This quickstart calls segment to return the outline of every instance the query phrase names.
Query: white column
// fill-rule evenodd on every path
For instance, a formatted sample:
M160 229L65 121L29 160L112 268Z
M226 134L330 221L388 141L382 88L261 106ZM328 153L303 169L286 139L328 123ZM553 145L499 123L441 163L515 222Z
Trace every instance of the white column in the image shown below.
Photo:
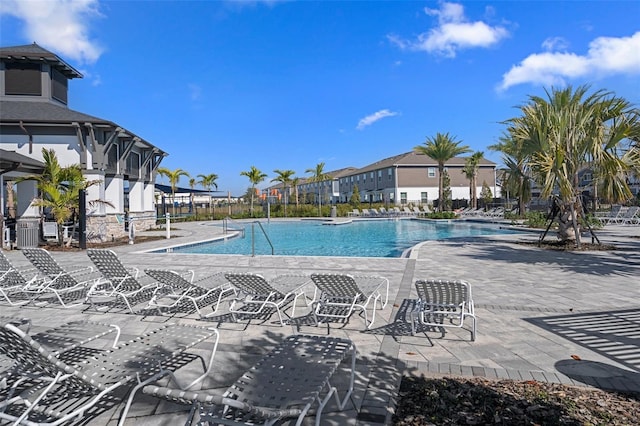
M89 186L86 190L87 195L86 198L88 206L86 206L88 215L104 215L106 211L106 205L103 203L91 201L107 201L105 197L105 179L104 174L96 170L85 171L82 173L87 181L98 181L100 183Z
M129 180L129 209L131 213L141 213L145 211L144 200L144 181L133 181Z
M120 174L113 177L105 177L105 194L104 199L112 204L112 206L106 206L106 212L113 214L124 214L124 179Z
M17 188L17 218L40 218L40 208L32 205L33 200L38 197L37 185L36 181L30 180L18 182L16 186Z
M152 212L156 212L155 191L155 187L154 182L145 182L144 185L144 207L146 211Z

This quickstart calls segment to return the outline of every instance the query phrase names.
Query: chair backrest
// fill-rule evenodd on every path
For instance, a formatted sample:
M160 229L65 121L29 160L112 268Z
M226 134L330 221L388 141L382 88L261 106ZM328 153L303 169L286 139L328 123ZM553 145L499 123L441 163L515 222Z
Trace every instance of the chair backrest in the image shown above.
M0 287L6 287L4 288L19 286L23 286L27 284L27 280L22 273L13 266L2 250L0 250Z
M468 282L457 280L418 280L415 284L416 290L419 298L423 301L430 304L445 305L458 305L471 300L471 288Z
M323 274L315 273L310 276L316 286L324 295L335 297L346 297L353 298L357 296L362 296L363 292L359 288L353 276L346 274Z
M196 286L185 279L180 275L176 272L171 270L157 269L145 269L145 273L159 282L165 285L172 287L173 289L188 290L196 288Z
M130 274L130 273L121 262L116 253L111 250L105 249L87 249L87 255L105 279L112 281L112 285L124 290L135 290L142 287L136 278Z
M50 285L55 288L73 287L79 284L78 280L71 275L60 266L47 250L39 248L23 248L21 251L30 262L37 268L39 272L46 276L53 281Z
M282 293L269 284L264 277L258 274L244 273L225 273L225 278L234 286L244 293L254 295L268 295L274 293L283 296Z
M2 250L0 250L0 274L15 269L11 263Z
M63 362L23 331L9 323L4 323L0 328L0 354L3 354L16 361L17 368L32 372L37 371L43 376L54 378L59 373L72 374L65 381L65 385L86 390L104 389L106 387L100 382L85 376L80 370Z

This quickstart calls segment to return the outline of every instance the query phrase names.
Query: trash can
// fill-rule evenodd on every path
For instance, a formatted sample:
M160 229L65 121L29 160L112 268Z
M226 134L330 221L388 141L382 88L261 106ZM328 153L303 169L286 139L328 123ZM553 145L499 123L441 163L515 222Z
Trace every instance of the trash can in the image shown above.
M18 249L27 248L38 247L39 243L39 219L17 219L16 229L17 233L16 234L17 239L16 241Z
M330 216L333 218L337 217L337 208L336 206L332 206L331 209Z

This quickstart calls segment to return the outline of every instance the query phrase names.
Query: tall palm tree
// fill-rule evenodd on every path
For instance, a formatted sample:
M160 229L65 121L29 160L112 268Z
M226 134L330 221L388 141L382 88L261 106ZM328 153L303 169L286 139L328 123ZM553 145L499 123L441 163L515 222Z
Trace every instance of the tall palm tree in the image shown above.
M454 136L450 136L448 132L444 134L438 132L435 137L427 137L425 144L414 147L414 152L426 155L434 160L438 163L439 181L439 201L438 210L443 211L443 201L444 197L443 190L443 172L447 161L454 157L471 151L469 147L460 145L461 141L457 141Z
M175 197L176 188L181 176L190 177L189 173L180 168L173 170L167 168L161 167L156 170L159 175L167 177L169 179L172 195L173 214L175 217L175 203L176 205Z
M213 206L211 190L213 186L217 191L218 187L216 181L219 177L216 173L212 173L207 175L201 174L197 175L200 179L199 183L209 192L209 212L211 215Z
M299 207L299 191L298 187L300 183L300 178L296 177L293 177L290 182L292 187L294 188L295 199L296 205L296 209L300 208Z
M470 182L470 197L471 207L475 209L477 208L477 177L479 166L480 160L484 157L484 153L481 151L477 151L465 160L465 165L462 170L462 172Z
M489 146L489 149L503 153L502 160L505 166L503 184L503 188L508 195L509 192L518 198L518 211L520 216L525 215L526 205L531 199L532 191L530 167L529 166L529 158L518 141L506 133L499 138L499 143Z
M79 208L79 191L99 183L99 181L86 181L82 173L80 165L76 164L64 167L61 166L53 149L42 148L43 161L45 165L43 173L38 175L30 175L19 178L17 182L28 180L35 180L40 197L33 200L33 205L49 209L58 224L58 240L61 246L63 242L63 223L68 221Z
M191 210L197 217L197 210L195 206L194 199L194 195L193 191L195 190L195 187L198 183L196 179L192 177L192 178L189 179L188 183L191 190L190 195L190 200Z
M310 168L305 171L305 173L309 173L313 175L309 179L310 182L315 182L318 186L318 200L319 216L322 216L321 209L321 190L324 182L332 178L330 175L324 172L325 163L321 162L316 165L315 168Z
M557 192L559 234L560 240L575 240L580 245L579 225L582 211L578 173L588 167L592 169L594 178L599 183L602 195L614 203L629 199L632 195L626 180L627 174L640 165L640 151L629 142L637 139L640 134L640 115L637 109L624 99L602 90L588 94L589 86L580 86L574 90L571 86L563 89L546 90L547 99L530 95L528 103L520 107L522 115L506 121L509 133L521 142L525 153L530 156L530 166L537 183L541 186L541 197L547 197ZM622 148L630 147L622 154Z
M287 215L286 211L288 202L288 186L291 182L291 178L296 172L292 170L285 170L275 169L274 171L278 176L270 181L272 182L276 181L283 184L284 200L284 212L285 218Z
M250 209L251 215L253 218L254 208L255 187L268 176L262 172L254 166L251 166L250 171L244 171L239 174L242 176L246 176L250 180L251 186L251 202Z

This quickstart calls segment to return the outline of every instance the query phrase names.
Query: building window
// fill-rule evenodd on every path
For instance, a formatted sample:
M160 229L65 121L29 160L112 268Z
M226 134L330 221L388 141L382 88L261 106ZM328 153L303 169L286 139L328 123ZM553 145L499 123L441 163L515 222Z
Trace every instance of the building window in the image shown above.
M381 179L382 177L382 170L378 170L378 179Z
M401 192L400 195L401 200L401 204L407 204L407 193L405 192Z
M54 68L52 71L52 97L57 100L67 105L68 82L67 78L63 74Z
M423 204L427 204L428 202L428 193L426 192L421 192L421 203Z
M388 177L390 181L392 177L392 168L389 168L388 171Z
M42 94L41 70L39 64L15 63L5 63L5 95L12 95L41 96Z
M370 172L370 177L372 181L374 178L374 172Z
M427 171L428 173L428 177L431 178L435 178L436 176L436 168L432 167L429 167Z

